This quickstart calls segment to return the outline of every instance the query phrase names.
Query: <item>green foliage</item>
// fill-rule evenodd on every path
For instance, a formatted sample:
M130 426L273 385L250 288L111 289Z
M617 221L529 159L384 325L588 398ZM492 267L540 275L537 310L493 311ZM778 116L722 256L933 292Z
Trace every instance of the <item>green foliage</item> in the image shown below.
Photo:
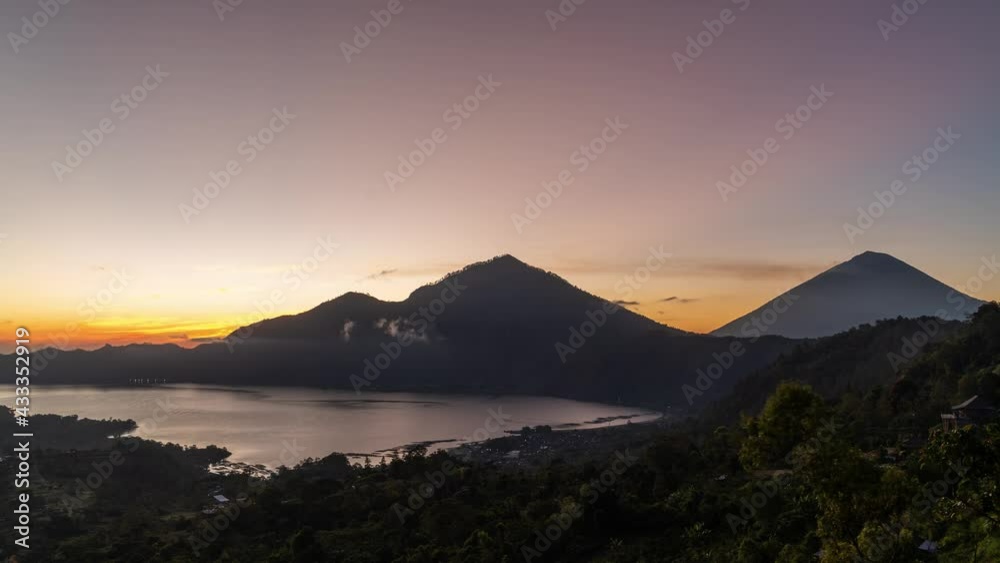
M785 382L778 387L774 394L767 402L760 416L745 420L743 425L746 438L740 453L740 459L746 469L760 469L780 464L785 467L790 463L789 456L794 448L807 444L818 435L824 424L828 423L830 413L823 400L807 386L794 382Z
M228 455L218 448L195 449L140 440L97 439L95 432L122 427L122 421L51 420L83 441L97 441L94 450L48 452L36 466L49 479L38 491L38 547L20 559L24 562L199 562L500 563L529 562L672 563L806 563L821 551L821 563L1000 562L1000 424L969 426L952 433L934 432L927 443L890 451L888 445L904 434L926 438L938 413L973 392L996 402L1000 360L1000 307L986 305L969 324L907 365L896 382L879 379L832 397L798 381L776 384L759 413L738 426L712 426L708 431L665 430L635 453L635 461L612 472L617 457L553 462L536 469L499 467L416 448L387 463L353 465L337 454L284 469L266 482L244 475L212 476L205 465ZM58 499L118 448L127 450L125 462L68 514ZM243 501L232 515L202 513L215 486ZM803 351L846 361L850 350L831 355L825 344L809 343ZM938 542L935 555L916 550L925 539ZM813 364L801 358L779 362L802 370ZM870 331L852 332L840 342L855 342ZM801 374L800 380L816 380L816 374Z

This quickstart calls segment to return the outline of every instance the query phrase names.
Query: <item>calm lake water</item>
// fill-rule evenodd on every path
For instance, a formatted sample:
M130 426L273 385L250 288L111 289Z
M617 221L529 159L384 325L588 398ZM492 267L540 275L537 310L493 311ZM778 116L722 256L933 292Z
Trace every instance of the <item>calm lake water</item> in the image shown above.
M642 409L551 398L519 396L481 396L367 392L359 396L350 390L328 390L274 387L233 387L198 385L169 385L153 387L109 388L82 386L33 386L32 413L50 413L96 419L134 419L138 424L137 436L185 445L218 445L232 452L231 461L275 467L282 464L290 466L307 457L323 457L335 451L350 454L374 454L373 463L378 461L378 453L417 442L433 442L431 450L502 435L504 431L518 430L524 426L550 425L555 429L577 429L655 420L660 413ZM10 393L0 393L5 404L12 401Z

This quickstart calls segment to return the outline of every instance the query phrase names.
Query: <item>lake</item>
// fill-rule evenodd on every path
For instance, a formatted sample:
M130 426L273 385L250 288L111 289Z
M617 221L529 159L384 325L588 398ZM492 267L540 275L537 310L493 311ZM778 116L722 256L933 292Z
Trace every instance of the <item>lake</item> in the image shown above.
M646 422L657 419L661 414L650 410L554 398L523 396L485 396L366 392L358 396L354 391L279 387L236 387L205 385L172 385L119 388L84 386L36 386L32 388L32 414L74 415L94 419L134 419L139 425L134 435L159 441L198 446L216 445L232 451L231 461L275 467L282 465L291 466L308 457L321 458L335 451L347 454L373 454L373 464L386 452L414 443L429 443L430 451L503 435L505 431L518 430L525 426L549 425L556 429L581 429L620 424ZM12 403L12 393L0 393L4 404Z

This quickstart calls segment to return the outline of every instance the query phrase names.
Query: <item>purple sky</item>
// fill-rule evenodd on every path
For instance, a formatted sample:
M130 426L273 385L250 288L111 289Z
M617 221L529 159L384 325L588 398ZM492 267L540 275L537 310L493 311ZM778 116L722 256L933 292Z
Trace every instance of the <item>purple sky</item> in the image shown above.
M275 313L298 312L347 291L363 291L390 300L467 263L508 252L600 295L621 300L615 284L661 246L674 257L632 296L637 312L688 330L711 330L835 263L868 249L889 252L951 285L964 287L1000 241L996 88L1000 54L996 1L895 3L920 8L895 30L880 30L879 20L891 21L894 2L879 0L820 2L742 0L647 2L588 0L562 19L559 1L437 2L429 0L342 2L246 0L220 18L211 2L71 2L43 18L37 1L11 0L0 5L2 104L0 243L0 324L35 324L51 333L78 322L69 340L86 345L133 340L178 341L213 336L244 322L276 287L288 294ZM870 227L849 237L844 228L899 178L907 187ZM734 192L719 185L773 137L769 158ZM914 178L909 160L924 153L949 126L957 137L939 143L934 162ZM305 278L296 271L316 251L318 237L340 245ZM239 172L199 210L198 192L230 165ZM98 310L79 306L114 284L115 271L132 279ZM718 34L679 70L676 56L709 27ZM66 146L85 148L102 122L109 132L77 164ZM568 181L536 217L525 199L543 202L560 175ZM990 280L973 296L1000 299L1000 281ZM372 10L396 10L388 25L370 24ZM400 182L386 178L401 173L400 158L420 163ZM355 26L379 31L367 44L355 43ZM785 118L811 102L807 122ZM412 158L416 139L434 151ZM821 87L832 93L824 102L810 95ZM33 33L22 17L46 22Z

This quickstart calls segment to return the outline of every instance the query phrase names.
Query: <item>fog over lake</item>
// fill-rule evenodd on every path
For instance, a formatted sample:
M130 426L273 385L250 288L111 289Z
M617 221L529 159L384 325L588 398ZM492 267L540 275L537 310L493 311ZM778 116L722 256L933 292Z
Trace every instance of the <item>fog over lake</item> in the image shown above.
M34 386L32 396L32 413L71 415L93 419L132 419L139 423L135 435L164 442L203 446L214 444L233 452L230 461L273 466L294 464L306 457L323 457L331 453L374 454L373 463L378 461L379 452L418 442L433 442L430 450L503 435L504 431L518 430L525 426L550 425L555 429L577 429L655 420L660 413L643 409L542 397L518 396L480 396L415 393L387 393L279 387L238 387L199 385L168 385L146 387L116 388L84 386ZM3 400L11 399L11 393L0 393Z

